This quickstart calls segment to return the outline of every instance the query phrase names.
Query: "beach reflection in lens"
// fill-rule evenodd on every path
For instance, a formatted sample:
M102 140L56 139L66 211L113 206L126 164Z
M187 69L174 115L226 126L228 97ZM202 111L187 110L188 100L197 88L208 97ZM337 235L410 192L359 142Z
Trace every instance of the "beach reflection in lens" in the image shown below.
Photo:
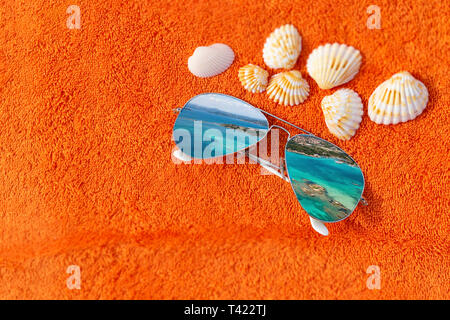
M364 178L361 170L357 164L351 157L338 147L327 141L311 135L297 135L288 141L285 152L287 170L294 191L301 205L311 217L324 222L335 222L347 218L353 211L360 200L364 187Z
M174 126L173 138L179 149L188 156L199 159L205 159L227 155L247 148L255 144L265 137L268 130L268 122L262 112L245 102L234 97L226 95L213 93L209 93L196 96L187 102L180 112ZM188 131L190 135L191 139L183 138Z

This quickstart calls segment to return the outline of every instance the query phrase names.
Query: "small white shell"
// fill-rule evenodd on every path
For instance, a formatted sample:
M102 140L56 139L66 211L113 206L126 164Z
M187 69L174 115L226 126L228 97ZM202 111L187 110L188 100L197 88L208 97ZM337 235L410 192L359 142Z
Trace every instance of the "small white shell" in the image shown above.
M263 50L263 58L266 65L271 68L276 69L282 68L287 69L293 68L301 51L302 46L301 43L301 37L297 29L292 24L287 24L275 29L266 40Z
M396 73L390 78L377 87L370 97L368 104L368 113L371 120L379 124L396 124L400 122L405 122L414 119L423 112L428 102L428 91L425 85L420 81L416 79L407 71Z
M297 105L305 101L309 95L309 86L306 80L302 78L300 71L295 70L291 70L273 75L270 80L267 89L267 93L269 96L269 98L276 102L284 105L289 106Z
M238 76L241 83L245 89L253 93L258 93L263 92L266 88L268 83L268 79L269 73L261 67L251 64L241 67L239 70Z
M331 133L340 139L344 140L348 140L355 134L361 123L363 112L363 105L360 97L355 91L348 89L341 89L332 94L323 98L321 105L324 114L326 125Z
M226 44L217 43L206 47L200 47L196 48L192 56L188 60L188 67L191 73L198 77L210 77L215 76L223 72L228 69L233 62L235 56L233 50Z
M307 63L307 70L309 74L317 83L321 89L329 89L343 84L353 79L359 71L362 59L360 52L356 49L350 46L343 44L333 43L335 44L326 44L314 49L308 58Z

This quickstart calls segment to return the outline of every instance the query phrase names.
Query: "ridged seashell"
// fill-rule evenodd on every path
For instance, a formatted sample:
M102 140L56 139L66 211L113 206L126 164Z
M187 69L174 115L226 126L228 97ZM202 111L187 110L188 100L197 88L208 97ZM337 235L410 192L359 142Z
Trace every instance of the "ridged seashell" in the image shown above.
M306 80L302 78L300 71L295 70L291 70L273 75L270 80L267 89L267 93L269 96L269 98L276 102L284 105L289 106L297 105L305 101L309 94L309 86Z
M324 114L326 125L331 133L340 139L344 140L348 140L355 134L361 123L363 112L363 105L360 97L355 91L348 89L341 89L330 95L324 97L321 103L321 106Z
M308 58L307 63L307 70L309 74L316 82L321 89L329 89L343 84L353 79L358 72L362 61L362 57L359 51L353 47L342 44L335 43L333 44L326 44L314 49Z
M241 83L245 89L253 93L258 93L263 92L266 88L268 83L268 79L269 73L261 67L251 64L241 67L239 70L238 76Z
M405 122L414 119L423 112L428 102L428 91L425 85L420 81L416 79L407 71L403 71L395 74L390 78L377 87L370 97L368 104L368 113L371 120L379 124L396 124L400 122Z
M215 76L223 72L228 69L233 62L235 56L233 50L226 44L217 43L207 47L203 46L196 48L192 56L188 60L188 67L191 73L198 77L210 77Z
M266 40L263 50L263 58L266 65L271 68L276 69L282 68L285 69L289 69L293 68L301 51L302 46L301 43L301 37L297 29L292 24L286 24L274 30Z

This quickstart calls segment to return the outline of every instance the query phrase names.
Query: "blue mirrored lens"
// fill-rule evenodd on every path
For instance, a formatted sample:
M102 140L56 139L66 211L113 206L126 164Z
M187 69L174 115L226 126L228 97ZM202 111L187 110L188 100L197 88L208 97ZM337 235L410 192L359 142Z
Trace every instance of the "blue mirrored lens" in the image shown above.
M336 222L346 218L352 213L360 200L364 189L364 178L361 169L351 157L337 146L320 138L310 135L297 135L288 141L285 152L287 170L294 192L302 207L311 217L324 222Z
M247 148L255 144L266 136L268 129L268 121L261 111L246 102L231 96L213 93L208 93L196 96L187 102L180 112L174 126L173 138L179 149L188 156L199 159L205 159L227 155Z

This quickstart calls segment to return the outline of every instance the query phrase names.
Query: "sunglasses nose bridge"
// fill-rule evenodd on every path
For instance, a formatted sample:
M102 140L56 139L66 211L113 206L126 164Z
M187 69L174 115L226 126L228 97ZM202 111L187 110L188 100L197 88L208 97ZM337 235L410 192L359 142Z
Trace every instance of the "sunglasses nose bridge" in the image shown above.
M291 137L291 135L289 131L285 128L277 125L272 125L270 126L268 131L272 130L272 128L277 128L283 130L287 133L289 138Z
M313 134L295 125L290 122L285 120L270 113L264 110L258 108L262 113L286 124L292 127L297 129L306 134L313 135Z

